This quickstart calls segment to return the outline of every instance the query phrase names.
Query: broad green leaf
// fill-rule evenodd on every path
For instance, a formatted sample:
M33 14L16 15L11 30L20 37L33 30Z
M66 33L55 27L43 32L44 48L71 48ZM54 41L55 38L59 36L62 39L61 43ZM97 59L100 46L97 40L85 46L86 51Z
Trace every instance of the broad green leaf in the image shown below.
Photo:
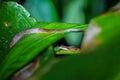
M97 46L101 44L102 46L102 44L106 44L110 39L114 37L114 35L119 34L119 28L120 24L119 22L120 18L119 11L114 11L116 12L110 11L109 12L102 15L91 20L90 24L90 28L85 32L85 36L83 40L82 47L85 52L87 50L88 52L91 48L95 49L96 47Z
M63 22L72 23L86 24L85 23L85 16L84 9L86 5L87 0L71 0L65 7L63 13ZM83 33L81 32L77 33L79 32L73 32L68 34L65 36L65 38L66 42L70 45L75 46L80 46L81 41L82 39Z
M32 27L37 28L35 27L40 28L52 30L56 29L54 30L59 30L72 29L78 29L82 31L86 30L88 27L88 25L87 24L83 25L70 23L65 23L55 22L49 23L51 22L39 22L37 23Z
M101 34L97 36L101 38L105 41L107 40L108 42L108 39L113 37L114 35L118 33L119 35L119 30L120 22L119 24L120 16L119 11L113 12L109 11L111 12L104 14L101 16L94 19L93 20L93 25L95 23L97 27L97 24L99 28L100 27L102 32L101 33Z
M25 4L24 2L24 7L29 11L32 17L33 17L38 21L51 22L60 20L58 18L57 12L54 6L54 5L51 0L26 0Z
M1 2L0 5L0 62L4 59L5 55L7 55L9 47L9 44L12 39L15 35L17 33L23 30L25 30L31 28L36 22L33 18L29 17L29 13L20 5L14 2Z
M76 56L72 56L64 59L60 62L58 64L54 65L50 71L40 78L40 80L50 80L48 79L55 80L119 80L120 78L119 73L120 75L120 67L119 60L120 62L119 45L117 44L120 44L119 42L120 38L116 37L118 36L117 34L114 38L114 39L112 39L106 44L102 46L97 50L93 52L88 54L84 54L79 56L78 55ZM115 39L116 41L111 41Z
M57 41L58 40L64 37L66 33L68 33L75 30L76 32L76 29L81 31L82 29L82 31L86 29L87 27L87 25L82 25L84 26L80 25L82 26L75 24L73 24L69 25L71 24L59 23L51 23L51 25L48 24L47 26L45 23L44 28L51 29L55 29L55 27L59 27L58 28L57 30L60 30L60 26L62 26L64 27L61 27L62 31L64 30L64 32L56 32L58 31L54 32L55 33L51 32L43 32L34 34L30 34L23 36L23 38L15 45L14 46L10 51L8 55L1 64L0 67L0 76L2 80L6 79L7 78L12 75L15 71L21 68L33 59L38 55L46 48ZM42 24L41 22L40 25ZM4 75L5 74L7 75Z
M86 54L82 54L78 56L71 56L62 60L57 64L53 66L51 70L47 71L49 72L45 74L39 79L42 80L50 80L48 79L55 80L120 80L120 56L119 51L120 45L119 47L120 41L120 37L119 39L120 31L120 27L119 29L120 24L120 22L119 24L120 18L119 11L115 11L117 12L110 12L96 18L92 20L94 22L95 26L99 27L101 29L101 33L95 37L101 40L101 44L93 51ZM91 46L92 48L92 45Z
M9 77L9 76L13 74L13 72L14 72L22 67L33 59L46 48L53 43L63 37L64 33L51 33L53 34L48 33L44 34L46 33L42 33L40 34L35 34L27 35L20 40L11 50L8 55L4 60L0 66L0 76L2 80L4 80Z

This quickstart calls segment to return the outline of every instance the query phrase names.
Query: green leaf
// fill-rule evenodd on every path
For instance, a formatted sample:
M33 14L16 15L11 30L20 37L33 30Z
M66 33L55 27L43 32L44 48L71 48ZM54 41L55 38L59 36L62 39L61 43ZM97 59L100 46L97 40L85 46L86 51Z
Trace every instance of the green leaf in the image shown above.
M32 27L37 28L35 27L40 28L52 30L56 29L54 30L59 30L72 29L78 29L82 31L83 29L83 31L87 29L88 27L88 25L87 24L83 25L70 23L65 23L55 22L49 23L51 22L39 22L37 23Z
M7 54L9 50L8 51L9 47L9 44L12 39L15 35L17 33L23 30L25 30L31 28L36 22L33 18L29 17L29 13L20 5L14 2L1 2L0 5L0 62L2 61Z
M117 44L120 44L120 36L119 38L120 32L120 27L119 29L120 24L120 22L119 24L120 18L119 11L111 12L110 10L110 12L96 18L92 20L94 23L93 27L94 26L96 26L100 28L101 29L101 33L98 34L97 37L95 35L95 39L96 38L101 40L101 44L98 44L100 45L95 48L97 49L91 52L86 53L88 54L83 54L75 56L70 56L62 60L57 64L52 67L51 70L47 71L49 72L45 74L39 79L42 80L50 80L48 79L55 80L120 80L120 58L119 50L120 46ZM92 46L93 45L89 46L92 47ZM92 31L91 33L93 33Z
M29 11L32 17L33 17L38 21L51 22L60 20L58 19L58 15L53 3L52 2L51 0L26 0L25 4L24 2L24 7Z
M8 77L14 72L22 67L29 62L34 58L43 50L53 43L57 40L59 40L62 36L63 38L63 34L65 33L53 33L55 34L51 33L53 34L47 33L48 34L42 33L44 34L36 34L26 35L26 37L20 40L12 49L9 53L7 57L4 60L0 66L0 76L2 80L4 80Z
M64 59L60 62L52 67L52 69L48 71L49 72L44 75L41 79L40 77L40 80L50 80L48 79L55 80L119 80L120 78L119 76L120 72L120 66L119 62L120 60L119 56L120 58L119 49L119 45L117 47L117 43L118 44L120 44L119 39L120 41L120 38L116 37L119 35L117 35L113 38L115 39L112 39L106 44L100 47L100 48L93 52L88 54L81 54L80 56L76 55L78 56L72 56ZM117 40L113 42L112 40L116 39L114 40Z
M98 34L98 37L103 39L103 41L108 41L108 39L113 37L114 35L118 33L119 35L119 30L120 22L119 24L120 16L119 11L115 11L115 12L110 11L109 13L104 14L101 16L93 19L93 24L97 24L95 26L99 25L97 26L100 27L100 28L102 32L99 36Z
M92 49L94 49L98 46L104 44L105 44L112 38L117 34L119 34L119 25L120 27L119 19L120 21L119 9L118 11L114 11L113 13L113 11L109 11L109 12L102 15L91 20L90 25L88 29L85 33L84 36L85 34L84 40L83 38L82 48L85 52L86 50L88 51Z
M82 31L80 30L85 30L87 27L87 25L79 26L81 25L73 24L57 23L52 23L47 25L45 24L44 28L51 29L55 29L55 27L57 30L61 30L61 32L58 31L54 32L50 32L48 31L50 30L46 30L49 32L45 32L44 31L39 33L33 34L27 34L20 39L20 41L18 41L10 51L8 55L1 64L0 67L0 76L2 80L6 79L7 78L11 75L17 70L24 66L25 65L33 59L46 48L57 41L58 40L64 37L66 33L71 32L69 31L73 31L75 30L76 32L76 29ZM38 24L40 25L43 23ZM57 29L56 26L57 27L59 28ZM5 74L7 75L4 75Z
M98 46L104 44L105 44L112 38L113 38L114 35L119 34L119 30L120 22L119 24L120 17L119 8L119 4L116 5L116 6L111 9L113 10L110 10L110 11L103 14L102 15L92 19L90 23L90 25L88 29L85 33L84 36L85 34L84 40L83 38L82 48L85 52L87 50L88 52L91 48L94 49Z

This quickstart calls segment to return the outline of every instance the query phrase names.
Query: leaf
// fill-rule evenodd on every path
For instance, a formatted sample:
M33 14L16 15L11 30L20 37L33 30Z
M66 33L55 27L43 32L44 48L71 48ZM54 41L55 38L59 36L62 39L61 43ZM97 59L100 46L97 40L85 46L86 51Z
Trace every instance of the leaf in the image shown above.
M32 17L34 17L37 21L52 22L60 20L58 19L58 15L53 3L52 2L51 0L26 0L25 4L24 2L24 7L29 11Z
M120 25L119 21L120 19L120 15L119 11L115 11L115 12L110 11L109 13L104 14L101 16L93 19L93 25L95 22L96 26L97 24L99 28L100 26L102 33L99 35L97 36L100 37L103 39L105 40L103 41L108 41L108 39L113 37L114 35L118 33L119 35L119 27L118 26ZM108 38L106 38L107 35Z
M119 11L114 11L116 12L111 11L109 12L104 14L100 16L93 19L92 20L90 23L90 25L89 29L85 32L85 36L83 40L82 47L84 51L89 51L92 47L93 49L93 50L98 46L104 44L105 44L112 38L117 34L119 34L119 28L120 22L119 24L120 16Z
M50 80L48 79L55 80L119 80L120 78L119 76L120 72L120 67L119 60L120 62L119 56L120 58L119 50L119 46L116 45L119 43L120 38L118 39L115 35L114 39L110 40L108 43L102 46L97 50L91 53L87 54L81 54L80 56L76 55L78 56L72 56L64 59L57 64L52 67L51 70L47 71L49 72L45 74L45 75L40 78L40 80ZM116 41L111 44L111 41L113 40L116 39ZM114 79L117 78L119 79Z
M61 31L51 32L53 31L46 30L49 32L44 32L44 31L39 33L31 34L27 34L20 39L14 46L10 51L8 55L1 64L0 67L0 76L2 80L6 79L10 76L17 70L21 68L36 57L38 55L46 48L57 41L58 40L64 37L66 33L68 33L75 30L76 32L76 29L81 31L81 30L85 30L87 27L87 25L85 25L81 26L76 24L73 24L69 25L71 24L55 23L51 23L51 25L47 24L49 25L44 26L44 28L51 29L55 29L55 27L58 27L59 30L62 29ZM4 75L5 74L7 75Z
M54 60L55 56L54 53L55 55L54 49L53 51L53 46L49 46L51 47L48 47L46 51L45 51L41 57L39 64L41 66L38 66L38 69L34 72L30 78L34 78L36 79L39 75L39 71L43 70L43 74L46 70L44 72L44 67L46 67L48 65ZM48 68L49 70L49 67ZM34 80L35 79L33 79L33 80Z
M88 25L86 24L83 25L71 23L67 23L53 22L49 23L51 22L39 22L37 23L32 27L36 28L40 28L52 30L59 30L72 29L78 29L82 31L86 30L88 27Z
M36 22L33 18L29 17L29 13L20 5L14 2L1 2L0 5L0 63L8 53L9 49L8 51L9 47L9 44L12 39L15 35L17 33L23 30L25 30L31 28Z
M65 58L58 63L53 66L48 72L41 77L38 78L41 80L50 80L48 79L55 80L120 80L120 58L119 50L120 46L117 44L120 44L120 37L119 39L120 31L120 27L119 29L120 24L120 22L119 24L120 18L119 11L111 12L111 11L107 13L93 19L94 25L101 29L101 32L93 37L95 37L95 39L100 39L101 41L101 43L94 49L97 49L91 52L87 52L86 54L82 54L78 56L70 56L66 58ZM93 45L89 46L92 47L92 46ZM92 31L91 33L93 33Z
M63 34L57 33L52 34L48 33L47 34L43 33L45 34L36 34L28 35L17 43L12 49L9 53L7 57L4 60L0 66L1 66L0 71L0 75L1 79L5 80L7 78L14 72L19 69L23 66L29 62L34 58L43 50L60 38L62 37L64 33Z

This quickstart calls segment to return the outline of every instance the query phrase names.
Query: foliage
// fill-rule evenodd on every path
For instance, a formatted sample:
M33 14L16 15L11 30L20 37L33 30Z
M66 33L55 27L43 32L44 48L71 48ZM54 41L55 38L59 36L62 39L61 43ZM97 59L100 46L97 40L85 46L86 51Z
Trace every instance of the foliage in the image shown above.
M29 17L30 14L20 5L17 5L17 3L5 2L1 3L0 4L0 19L1 17L0 22L0 38L1 36L0 41L0 53L1 51L0 57L0 61L2 61L7 54L9 50L8 51L9 47L9 44L12 39L15 35L16 34L22 31L23 30L29 29L30 28L36 23L35 19Z
M119 46L120 40L119 35L120 27L119 29L120 23L119 24L120 17L119 8L119 4L110 11L100 16L94 18L90 21L89 25L85 25L85 16L84 8L86 8L89 1L85 0L69 0L71 1L66 0L62 8L64 8L63 13L62 19L60 19L56 6L53 4L57 5L57 1L53 0L27 0L22 3L24 7L15 2L7 2L1 1L0 4L0 61L0 79L4 80L12 78L14 80L18 79L25 80L23 79L34 80L77 80L120 80L120 67L119 60L120 62ZM67 45L73 45L67 47L60 43L60 47L56 42L64 38L66 39ZM93 8L93 14L98 14L105 10L104 9L97 13ZM97 1L93 0L97 5ZM65 23L58 22L60 20ZM19 2L21 0L14 0ZM33 18L30 17L30 13ZM32 68L30 65L32 62ZM80 48L75 47L79 46ZM105 5L101 3L103 6ZM91 7L95 6L95 4Z
M120 78L120 67L119 60L120 62L119 55L120 57L119 50L119 42L120 38L118 36L120 35L119 30L120 32L120 27L119 29L120 23L116 21L118 21L120 20L120 16L119 15L116 10L116 12L110 12L94 19L93 20L94 23L96 23L97 27L100 27L102 31L101 32L96 38L100 40L101 42L98 47L94 51L88 52L87 53L75 56L74 55L72 56L67 57L52 67L52 69L45 74L44 74L40 80L50 80L48 79L57 80L55 79L60 80L119 80ZM116 23L111 25L110 23ZM112 30L115 30L111 33ZM117 30L114 29L116 29L117 26ZM114 22L113 20L114 17ZM39 77L38 75L37 77Z

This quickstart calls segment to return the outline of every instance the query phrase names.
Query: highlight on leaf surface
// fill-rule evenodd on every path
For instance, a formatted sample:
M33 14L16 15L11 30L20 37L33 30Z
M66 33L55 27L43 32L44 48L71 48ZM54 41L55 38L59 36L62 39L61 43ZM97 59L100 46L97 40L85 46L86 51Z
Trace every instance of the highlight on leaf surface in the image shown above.
M9 44L12 39L15 35L23 30L29 29L33 27L32 26L36 23L36 20L33 18L31 18L29 13L27 13L29 12L24 9L26 8L24 8L20 5L15 2L0 2L0 53L1 51L0 56L0 64L2 61L8 53L9 49Z

